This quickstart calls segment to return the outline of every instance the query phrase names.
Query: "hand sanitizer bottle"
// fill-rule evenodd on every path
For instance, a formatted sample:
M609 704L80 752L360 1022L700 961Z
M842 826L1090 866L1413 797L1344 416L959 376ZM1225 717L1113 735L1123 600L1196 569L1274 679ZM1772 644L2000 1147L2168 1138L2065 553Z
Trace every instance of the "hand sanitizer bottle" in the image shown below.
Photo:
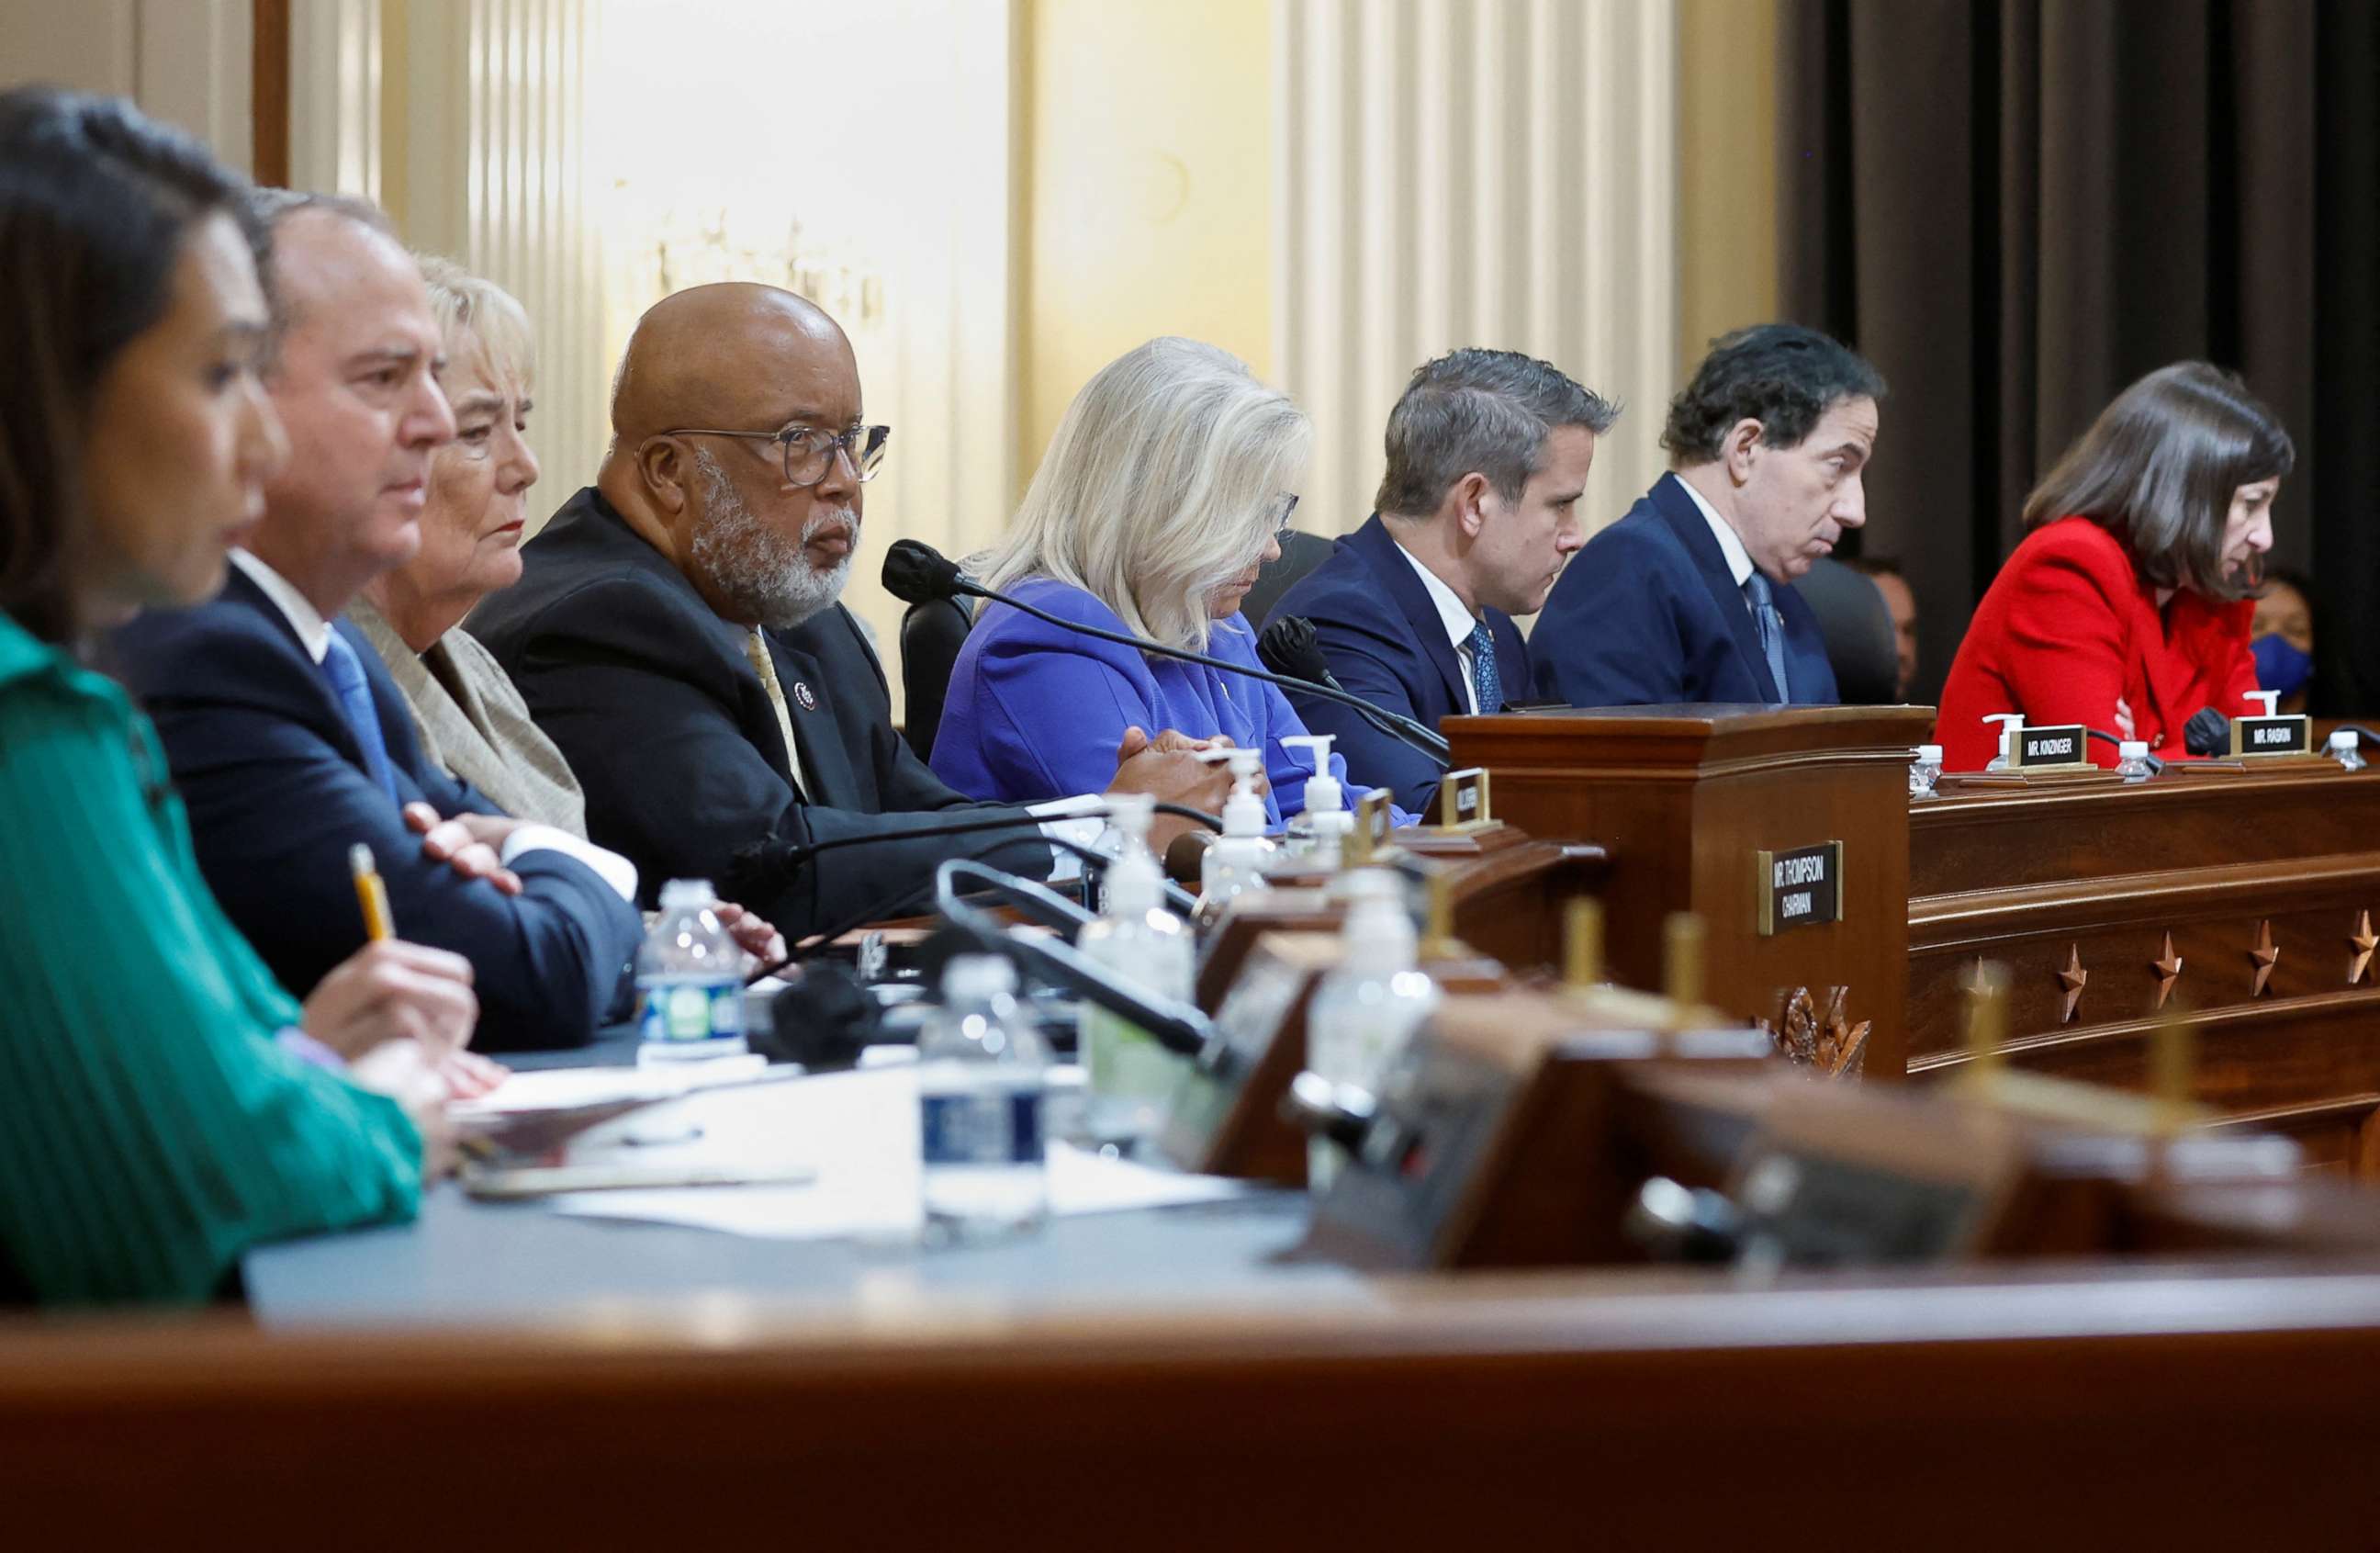
M1279 742L1286 746L1311 747L1317 773L1304 785L1305 809L1288 823L1286 852L1291 857L1299 859L1309 871L1335 872L1342 866L1344 839L1355 825L1355 816L1345 807L1343 786L1330 772L1332 735L1305 734L1284 736Z
M1345 876L1349 912L1342 929L1342 961L1318 985L1307 1019L1307 1070L1332 1083L1370 1091L1437 1005L1440 997L1435 982L1417 968L1418 942L1401 879L1390 870L1365 868ZM1338 1146L1318 1138L1309 1145L1308 1183L1318 1193L1326 1190L1340 1162Z
M1121 836L1121 851L1106 869L1102 916L1081 928L1077 948L1129 986L1167 1000L1187 1003L1194 992L1195 947L1185 924L1164 906L1162 871L1146 842L1155 801L1146 795L1118 795L1109 797L1110 824ZM1078 1008L1077 1035L1079 1060L1087 1072L1086 1131L1093 1143L1132 1147L1153 1134L1161 1121L1165 1102L1183 1074L1182 1063L1137 1025L1085 1000Z
M2006 771L2013 768L2013 740L2025 725L2022 713L1985 714L1982 721L1999 723L1998 753L1985 767L1987 772Z
M1200 751L1199 759L1229 763L1236 784L1223 809L1223 833L1208 847L1203 859L1200 901L1195 916L1200 932L1211 931L1232 900L1242 893L1267 888L1263 871L1273 846L1265 836L1266 812L1264 803L1252 785L1264 759L1262 748L1232 748Z

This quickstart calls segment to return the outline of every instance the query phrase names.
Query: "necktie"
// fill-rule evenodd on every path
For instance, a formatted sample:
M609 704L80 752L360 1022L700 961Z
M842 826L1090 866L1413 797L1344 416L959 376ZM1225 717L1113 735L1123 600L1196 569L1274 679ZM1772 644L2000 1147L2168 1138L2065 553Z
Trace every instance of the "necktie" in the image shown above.
M371 692L357 652L334 629L330 634L322 666L364 755L368 770L394 803L398 801L398 795Z
M1471 679L1478 714L1488 715L1498 712L1503 704L1502 689L1498 667L1493 636L1485 622L1475 625L1465 644L1469 650Z
M772 656L759 627L753 627L747 637L746 649L775 712L785 748L789 780L799 789L798 755L789 708L774 667Z
M1791 696L1787 675L1781 616L1775 604L1771 583L1755 569L1743 584L1743 591L1752 612L1758 636L1776 689L1778 703L1791 703Z

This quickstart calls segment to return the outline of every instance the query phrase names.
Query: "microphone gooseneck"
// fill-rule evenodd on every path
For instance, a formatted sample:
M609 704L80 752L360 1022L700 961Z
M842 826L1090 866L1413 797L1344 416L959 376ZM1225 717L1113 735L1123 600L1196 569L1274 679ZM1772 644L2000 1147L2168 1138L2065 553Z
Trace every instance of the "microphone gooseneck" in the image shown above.
M895 597L913 603L964 594L1002 603L1034 618L1070 632L1259 681L1347 706L1442 764L1451 758L1447 740L1415 720L1390 712L1342 689L1158 643L1146 638L1072 621L972 581L953 564L919 541L903 539L888 550L882 582Z

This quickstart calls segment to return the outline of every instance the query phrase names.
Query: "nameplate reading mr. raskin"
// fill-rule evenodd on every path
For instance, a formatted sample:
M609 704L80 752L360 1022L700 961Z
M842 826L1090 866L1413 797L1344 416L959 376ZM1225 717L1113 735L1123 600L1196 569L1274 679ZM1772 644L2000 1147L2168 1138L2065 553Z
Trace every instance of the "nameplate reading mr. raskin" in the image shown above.
M2306 755L2312 752L2310 719L2301 715L2280 715L2269 717L2243 716L2232 721L2234 756Z
M1839 922L1842 905L1841 842L1830 841L1789 852L1755 852L1759 876L1756 899L1759 934L1770 935L1789 928Z

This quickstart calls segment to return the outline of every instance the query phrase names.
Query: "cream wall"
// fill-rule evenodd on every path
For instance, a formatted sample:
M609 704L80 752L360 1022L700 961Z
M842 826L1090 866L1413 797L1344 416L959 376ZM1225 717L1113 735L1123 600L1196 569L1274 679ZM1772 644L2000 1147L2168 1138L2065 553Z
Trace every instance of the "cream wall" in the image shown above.
M39 82L133 98L145 111L199 135L225 161L245 171L251 164L250 75L251 0L0 0L0 88Z
M1679 0L1679 350L1681 381L1691 372L1711 339L1725 331L1776 317L1779 305L1778 172L1775 144L1778 0Z
M1028 480L1069 399L1101 365L1156 334L1188 334L1233 351L1263 377L1271 374L1272 24L1271 0L1019 0L1025 7L1024 138L1029 158L1019 359L1025 411L1019 430L1019 490Z

